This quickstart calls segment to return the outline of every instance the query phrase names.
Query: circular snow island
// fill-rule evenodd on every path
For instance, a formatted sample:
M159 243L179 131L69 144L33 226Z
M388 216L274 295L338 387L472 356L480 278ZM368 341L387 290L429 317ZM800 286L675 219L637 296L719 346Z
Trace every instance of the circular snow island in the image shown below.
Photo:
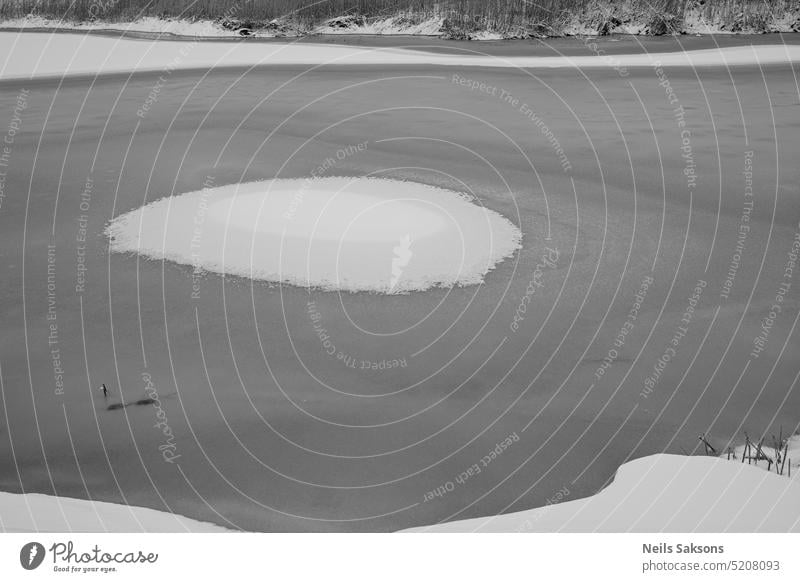
M519 248L522 234L514 224L496 212L477 205L465 194L413 182L386 179L337 177L313 179L279 179L215 187L164 198L114 218L105 229L113 252L137 253L151 259L172 261L201 270L259 280L332 290L401 293L439 287L479 284L487 273Z

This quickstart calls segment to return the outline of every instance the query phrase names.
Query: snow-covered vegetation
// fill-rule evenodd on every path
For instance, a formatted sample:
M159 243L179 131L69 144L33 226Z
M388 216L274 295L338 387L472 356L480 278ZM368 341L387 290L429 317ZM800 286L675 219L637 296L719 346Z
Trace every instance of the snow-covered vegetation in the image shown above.
M308 34L406 34L439 36L452 39L492 40L502 38L524 38L571 35L602 35L616 33L652 35L688 33L741 33L790 32L800 30L800 0L545 0L538 2L499 0L335 0L311 3L287 0L6 0L0 3L0 20L5 27L124 29L143 32L200 36L300 36Z

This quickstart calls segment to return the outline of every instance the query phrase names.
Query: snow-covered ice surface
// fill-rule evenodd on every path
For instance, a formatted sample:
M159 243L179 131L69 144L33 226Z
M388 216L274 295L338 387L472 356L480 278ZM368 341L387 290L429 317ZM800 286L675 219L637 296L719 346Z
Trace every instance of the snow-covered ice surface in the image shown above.
M163 41L70 34L1 32L0 37L0 61L0 79L25 78L82 74L98 75L104 73L263 65L419 65L545 68L579 67L584 68L608 68L612 66L605 55L573 56L517 56L501 57L476 54L445 54L398 48L385 48L319 44L298 42L272 43L177 41ZM718 48L678 52L614 55L613 67L646 67L659 63L663 66L731 66L755 64L762 65L800 61L800 45L777 44Z
M413 182L372 178L339 178L283 179L222 186L165 198L115 218L106 229L114 252L136 252L153 259L167 259L202 270L322 289L394 293L423 290L436 286L479 284L493 267L520 247L521 231L507 219L470 201L460 193Z
M146 508L109 503L37 494L14 494L0 492L0 532L12 533L31 532L101 532L128 533L145 532L149 533L190 532L223 532L232 531L223 527L173 514Z
M540 508L497 516L457 521L404 531L465 532L716 532L800 532L800 484L794 480L760 470L746 464L710 457L659 454L638 459L622 465L610 485L592 497L550 505Z

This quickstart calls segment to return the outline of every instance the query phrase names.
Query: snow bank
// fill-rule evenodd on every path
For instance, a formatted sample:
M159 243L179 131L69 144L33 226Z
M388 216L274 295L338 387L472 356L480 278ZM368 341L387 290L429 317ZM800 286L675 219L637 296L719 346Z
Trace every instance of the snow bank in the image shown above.
M619 67L644 67L659 62L664 66L707 66L786 63L800 61L800 45L764 45L717 48L682 52L618 55L611 59L604 55L575 56L497 57L469 54L445 54L398 48L365 47L294 42L278 43L175 41L161 41L68 34L2 32L0 36L0 53L7 55L0 70L0 79L139 71L155 71L228 66L337 64L344 65L419 65L546 68L568 67L597 68Z
M303 30L290 22L273 21L266 26L247 29L248 36L271 38L282 36L301 36L308 33L331 35L398 35L439 36L444 18L433 15L421 17L411 14L399 14L391 17L368 19L352 15L347 15L330 19L310 30ZM192 37L233 37L240 36L239 29L222 26L221 21L203 20L190 20L174 18L143 17L130 22L116 22L99 20L82 22L72 22L38 16L29 16L25 18L3 20L0 24L4 28L94 31L122 31L135 33L156 34ZM501 35L492 34L490 38L501 38Z
M30 16L25 18L5 20L0 23L3 28L70 30L79 31L121 31L135 33L141 33L195 37L230 37L238 35L237 31L224 28L219 22L207 20L164 19L155 17L143 17L131 22L111 22L98 20L82 22L70 22L57 19L51 19L38 16Z
M630 532L800 532L800 484L787 478L757 470L745 464L712 457L682 456L660 454L634 460L619 467L613 483L592 497L499 516L458 521L405 531L466 532ZM557 495L569 499L568 487Z
M3 28L120 31L193 37L234 37L242 35L260 37L300 37L306 34L393 35L411 35L448 37L453 24L462 36L471 40L493 40L550 36L597 36L601 30L606 34L656 35L673 33L690 34L748 34L797 32L800 25L800 7L787 5L778 10L763 10L749 14L720 11L712 18L706 17L707 9L703 4L687 5L682 15L665 11L660 14L653 12L652 7L644 8L623 2L607 6L591 5L574 13L565 22L558 19L548 24L533 22L510 28L497 24L475 21L460 30L458 21L447 26L443 14L408 11L389 16L366 17L355 14L344 14L314 26L299 24L290 18L276 19L268 23L243 21L239 26L223 26L219 20L143 17L130 22L94 21L76 22L34 15L0 22Z
M101 532L128 533L145 532L149 533L188 532L225 532L231 530L209 523L194 520L178 515L145 508L38 494L13 494L0 492L0 532L10 533L33 532Z
M423 18L418 18L413 15L401 14L387 18L369 19L359 18L355 16L347 16L331 19L314 29L313 33L320 34L400 35L439 36L444 18L440 16L430 16Z
M362 178L273 180L217 187L162 199L113 219L106 230L113 252L136 252L153 259L167 259L202 270L309 287L392 293L480 283L489 270L520 247L521 233L511 222L496 213L468 201L463 194L412 182Z

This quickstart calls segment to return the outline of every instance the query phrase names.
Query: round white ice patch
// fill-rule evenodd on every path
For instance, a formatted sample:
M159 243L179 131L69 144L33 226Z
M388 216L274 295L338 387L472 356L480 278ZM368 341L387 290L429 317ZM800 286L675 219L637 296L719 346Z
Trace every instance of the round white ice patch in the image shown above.
M342 177L317 179L282 179L231 185L167 197L113 219L106 229L113 252L135 252L154 259L167 259L204 270L275 282L334 290L394 293L421 290L436 286L479 284L489 270L520 247L521 231L500 214L472 203L463 194L418 183L383 179Z

